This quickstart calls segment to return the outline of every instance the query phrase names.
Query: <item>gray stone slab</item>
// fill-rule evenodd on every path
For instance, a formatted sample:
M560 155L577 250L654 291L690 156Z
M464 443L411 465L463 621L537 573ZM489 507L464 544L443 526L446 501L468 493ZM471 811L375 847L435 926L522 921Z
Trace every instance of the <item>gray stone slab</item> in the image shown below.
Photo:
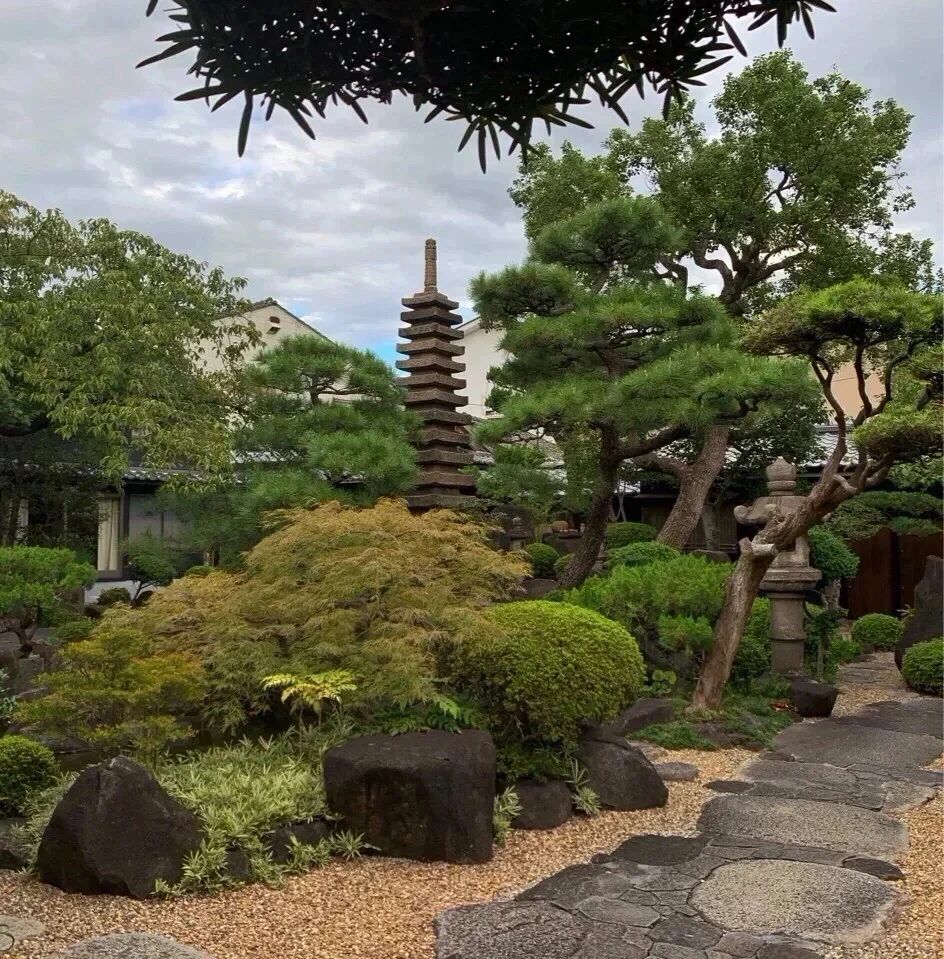
M478 906L467 906L448 910L436 918L435 927L437 936L435 952L436 959L522 959L528 957L547 959L572 959L579 951L590 928L586 920L546 903L499 902Z
M212 959L208 953L182 944L166 936L148 933L118 933L86 940L70 947L58 954L57 959Z
M748 932L773 931L828 943L865 942L877 935L898 895L893 887L876 878L857 871L818 864L767 860L754 860L728 864L719 868L694 891L691 902L708 920L731 930Z
M892 860L900 859L908 851L907 830L904 824L884 814L848 805L771 797L724 795L710 800L703 809L699 822L700 827L707 832L752 837L763 840L844 851L851 855L863 855Z
M834 719L837 724L863 726L869 728L879 728L889 731L932 736L939 739L944 738L944 699L932 698L898 703L884 703L872 705L859 713Z
M919 767L926 766L941 754L941 742L935 737L896 732L877 728L869 728L867 734L862 726L843 724L833 720L826 720L816 723L806 723L794 725L784 730L776 737L775 744L779 750L788 752L802 762L823 763L841 767L849 767L859 763L888 768Z
M12 915L0 914L0 954L6 949L25 940L43 935L45 928L44 924L32 918Z

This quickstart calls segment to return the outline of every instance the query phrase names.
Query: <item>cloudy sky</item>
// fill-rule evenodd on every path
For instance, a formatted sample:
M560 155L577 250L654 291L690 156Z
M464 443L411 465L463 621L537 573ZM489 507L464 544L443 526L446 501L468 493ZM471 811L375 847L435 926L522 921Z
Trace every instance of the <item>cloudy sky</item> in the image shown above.
M146 0L0 0L0 186L39 207L60 207L70 218L104 216L247 279L252 298L274 297L330 336L392 356L401 298L419 287L424 237L436 236L440 251L440 288L461 302L468 317L467 286L471 275L516 261L525 250L520 220L506 193L516 164L506 159L482 175L473 149L457 154L458 124L435 121L425 127L407 103L366 106L371 123L365 127L344 108L317 125L318 142L312 143L286 119L254 125L245 157L237 159L235 141L240 107L236 101L211 116L202 103L173 103L173 96L190 86L182 57L137 71L133 64L158 50L153 38L173 28L162 14L145 19ZM912 139L903 163L918 203L901 221L901 227L942 242L942 5L940 0L833 0L839 13L818 15L816 41L794 28L789 43L814 76L835 68L871 89L875 98L895 98L914 114ZM588 107L583 115L598 128L566 134L585 149L596 150L617 118ZM773 29L743 34L754 56L774 47ZM701 119L711 121L708 104L724 77L723 67L699 96ZM627 97L623 104L633 121L656 109L655 96L643 102ZM739 71L745 61L737 56L726 67Z

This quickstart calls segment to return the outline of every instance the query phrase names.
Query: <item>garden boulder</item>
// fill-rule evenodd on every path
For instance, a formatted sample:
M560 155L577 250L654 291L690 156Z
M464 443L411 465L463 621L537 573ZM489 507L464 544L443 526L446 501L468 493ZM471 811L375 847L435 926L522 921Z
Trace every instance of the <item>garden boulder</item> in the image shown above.
M668 789L653 764L642 752L616 737L607 740L599 737L586 738L582 741L578 756L579 765L586 771L587 783L598 796L602 805L617 810L631 810L664 806L668 798Z
M324 757L324 775L327 806L343 819L344 827L363 836L364 841L384 855L427 861L474 863L488 861L492 855L492 818L495 793L496 761L495 747L488 733L468 729L460 734L437 731L408 733L400 736L374 735L357 737L329 750Z
M521 780L515 784L515 792L521 806L521 813L513 820L513 828L531 830L546 830L556 828L569 820L572 814L573 798L568 784L561 780L552 780L545 782L539 782L532 780Z
M790 702L797 713L804 718L822 718L830 716L833 710L839 691L837 687L826 683L822 683L806 677L796 677L791 681L789 696Z
M674 708L671 699L660 697L645 697L637 700L630 706L618 714L615 719L588 730L585 738L605 740L625 737L650 725L670 722L674 717Z
M200 825L195 815L168 794L142 765L123 756L85 769L58 803L41 838L36 864L40 879L67 892L120 894L142 899L153 894L157 879L172 883L180 879L185 858L199 847L202 838Z
M939 637L944 633L944 559L936 556L928 556L923 576L915 589L913 609L905 624L903 635L894 652L896 665L901 669L904 653L911 647L921 642Z

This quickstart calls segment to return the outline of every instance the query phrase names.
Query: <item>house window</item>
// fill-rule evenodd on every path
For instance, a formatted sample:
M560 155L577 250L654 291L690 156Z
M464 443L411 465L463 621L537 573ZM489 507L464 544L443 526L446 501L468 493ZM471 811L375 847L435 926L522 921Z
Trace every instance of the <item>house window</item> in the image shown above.
M277 334L281 327L281 321L279 317L271 314L268 319L269 325L268 333L271 335Z

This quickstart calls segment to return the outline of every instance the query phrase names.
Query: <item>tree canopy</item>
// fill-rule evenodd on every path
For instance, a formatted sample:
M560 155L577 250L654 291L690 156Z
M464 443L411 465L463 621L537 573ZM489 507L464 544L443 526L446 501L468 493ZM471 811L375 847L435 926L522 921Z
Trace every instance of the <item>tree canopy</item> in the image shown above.
M8 441L48 434L80 444L94 443L103 473L117 475L134 456L153 466L183 466L210 474L229 467L234 377L244 352L257 334L240 315L249 305L239 296L243 283L185 255L172 252L144 234L122 230L103 218L71 223L57 210L41 211L0 190L0 456ZM220 357L217 370L207 369L205 349Z
M725 606L715 626L713 644L695 690L694 708L717 706L761 579L780 551L791 549L796 540L847 502L883 484L896 464L919 462L941 455L942 374L941 349L944 310L940 296L918 293L891 282L861 278L816 291L805 291L786 298L750 325L743 342L746 348L760 355L804 358L815 376L838 431L836 445L804 502L793 513L772 512L756 536L740 541L741 554L726 588ZM832 388L837 370L852 366L861 402L860 411L850 422ZM879 380L878 396L870 392L869 376Z
M241 421L233 436L236 469L218 488L170 495L174 510L189 520L194 548L217 553L229 564L265 534L268 515L274 510L307 506L344 495L364 504L408 489L415 473L415 456L408 437L414 421L402 406L402 393L389 366L371 353L331 341L317 333L288 336L275 347L264 351L244 372L241 389Z
M484 325L503 329L501 348L511 355L504 365L489 372L495 386L488 404L501 415L480 427L483 438L501 438L533 431L544 432L560 444L569 469L568 450L574 445L580 451L578 469L589 470L592 493L586 534L565 578L576 584L588 574L599 551L619 473L625 463L645 457L718 424L736 423L755 415L766 403L803 395L810 388L806 373L795 364L748 356L738 349L735 327L719 302L646 277L653 263L676 248L677 234L654 199L638 197L603 202L548 228L532 244L533 259L492 276L481 275L472 284L472 295Z
M604 198L631 195L638 187L650 190L682 232L678 252L657 266L658 272L687 284L690 263L716 274L722 302L737 313L770 303L771 294L789 292L803 285L817 288L871 273L891 273L917 289L938 284L929 242L893 232L893 215L913 206L912 194L901 185L900 157L909 137L910 114L891 99L870 102L868 90L835 72L814 80L788 50L758 57L740 73L729 76L712 104L720 132L713 136L694 117L694 100L683 97L664 119L645 119L636 133L617 127L608 138L603 155L588 157L566 142L557 158L545 144L535 148L509 193L524 212L526 233L533 239L546 227Z
M477 0L455 3L443 0L342 0L316 5L295 0L271 0L263 5L237 0L178 0L169 15L177 27L158 39L167 45L141 65L185 54L194 58L188 72L203 82L177 99L214 101L214 109L237 97L244 103L238 138L239 154L245 147L254 108L257 104L269 118L277 106L286 111L306 134L313 138L312 114L324 118L327 106L344 103L366 122L362 101L388 103L397 92L412 98L417 110L429 106L427 121L440 114L466 125L460 148L476 136L482 169L489 147L500 153L499 133L509 137L512 148L527 148L535 120L550 126L589 125L571 112L592 95L625 119L620 101L628 91L652 86L669 101L690 86L704 84L700 77L731 59L726 50L745 51L734 24L750 17L750 30L776 20L779 44L783 45L790 23L800 20L811 37L813 33L812 11L834 9L826 0L710 0L628 3L617 0L523 0L510 6ZM157 0L148 0L148 16L157 8Z

